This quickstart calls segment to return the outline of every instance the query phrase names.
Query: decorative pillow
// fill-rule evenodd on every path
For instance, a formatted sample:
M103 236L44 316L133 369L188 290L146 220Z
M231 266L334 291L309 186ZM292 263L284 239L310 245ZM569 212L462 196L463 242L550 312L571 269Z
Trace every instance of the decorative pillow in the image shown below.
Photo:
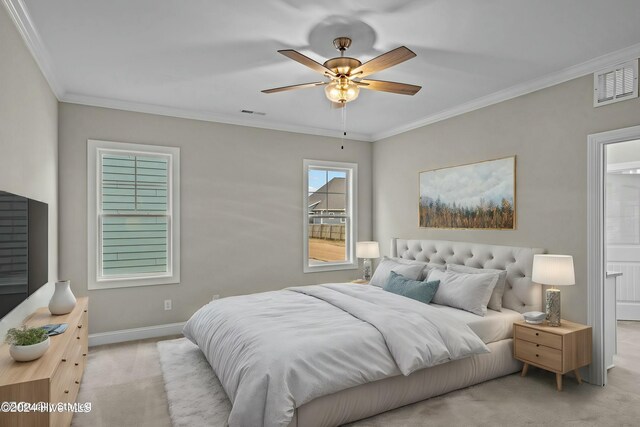
M488 273L497 274L499 277L497 282L494 288L490 299L488 303L488 308L497 311L501 311L502 307L502 299L506 286L507 270L489 269L482 269L460 265L454 264L448 264L447 269L458 273L479 274Z
M432 270L429 276L428 281L440 280L440 284L432 302L437 304L449 306L471 312L480 316L485 316L487 311L487 305L498 279L498 275L492 273L480 274L457 273L450 270L446 271Z
M383 287L387 281L392 270L408 279L416 280L420 277L425 266L421 264L405 264L399 263L385 256L379 264L370 280L369 284L374 286Z
M382 288L386 291L400 295L422 302L426 304L430 303L437 291L439 285L439 281L433 281L429 282L423 281L419 281L407 279L401 275L391 271L388 279Z
M390 258L390 259L402 264L417 265L422 265L425 267L422 272L421 276L417 279L424 281L428 276L429 272L433 269L438 269L443 271L447 268L445 266L440 264L423 262L423 261L405 259L403 258Z

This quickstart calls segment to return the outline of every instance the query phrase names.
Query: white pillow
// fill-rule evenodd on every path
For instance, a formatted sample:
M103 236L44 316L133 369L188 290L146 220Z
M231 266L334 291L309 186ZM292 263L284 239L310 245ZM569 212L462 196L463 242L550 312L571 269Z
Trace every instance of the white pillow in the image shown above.
M391 271L401 275L408 279L417 280L421 275L425 267L422 263L416 264L406 264L397 262L385 256L377 267L369 283L371 285L382 287L386 283Z
M417 264L422 265L425 267L422 272L421 276L417 279L423 281L428 277L429 272L433 269L438 269L443 271L447 268L443 265L434 263L429 263L422 261L414 260L410 260L402 258L389 258L392 260L402 264Z
M490 299L487 305L490 310L501 311L502 307L502 300L506 286L507 270L489 269L482 269L460 265L454 264L448 264L446 269L460 273L477 274L490 273L499 275L498 280L494 288Z
M450 270L444 271L434 270L429 274L428 281L440 280L440 284L434 297L432 303L449 306L471 312L480 316L485 316L487 311L487 305L498 279L498 275L493 273L483 274L479 274L457 273Z

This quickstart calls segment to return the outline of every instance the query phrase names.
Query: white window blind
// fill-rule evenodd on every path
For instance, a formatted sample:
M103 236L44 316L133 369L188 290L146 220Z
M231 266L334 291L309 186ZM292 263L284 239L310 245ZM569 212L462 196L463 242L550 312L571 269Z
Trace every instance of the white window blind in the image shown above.
M96 289L116 287L179 283L179 149L175 148L99 141L89 141L88 165L89 193L89 289Z
M171 231L169 206L167 201L169 159L165 156L154 156L103 154L101 159L102 167L101 203L102 207L101 228L102 276L138 275L148 273L167 273L169 269L168 237Z
M638 74L637 59L599 72L594 74L594 106L600 106L627 99L638 97L638 88L637 81Z

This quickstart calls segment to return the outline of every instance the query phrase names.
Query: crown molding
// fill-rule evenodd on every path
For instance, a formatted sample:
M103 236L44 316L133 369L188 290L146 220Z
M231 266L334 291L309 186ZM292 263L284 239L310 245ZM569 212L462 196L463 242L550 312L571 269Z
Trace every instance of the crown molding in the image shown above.
M64 93L64 88L57 79L54 71L53 62L50 56L45 48L41 38L31 19L27 8L22 0L1 0L28 48L57 99L60 100Z
M342 131L270 122L258 119L250 115L246 118L198 110L193 110L113 99L70 93L65 93L60 101L68 103L99 107L158 115L189 119L250 127L320 136L330 137L339 139ZM347 139L369 142L373 141L370 135L355 133L347 133Z
M628 47L561 70L499 91L442 111L419 120L381 132L372 135L372 140L377 141L428 125L492 105L575 79L598 71L602 69L640 57L640 43Z

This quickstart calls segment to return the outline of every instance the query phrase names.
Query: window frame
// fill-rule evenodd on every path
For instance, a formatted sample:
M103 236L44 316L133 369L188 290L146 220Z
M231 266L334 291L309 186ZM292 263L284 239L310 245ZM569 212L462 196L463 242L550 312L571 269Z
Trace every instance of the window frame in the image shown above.
M354 270L359 268L358 260L355 255L355 244L357 237L358 210L357 212L358 188L357 182L358 174L358 163L303 159L303 166L303 268L303 272L308 273L328 271ZM345 233L345 245L347 249L347 261L343 262L332 262L320 265L309 265L309 212L308 205L309 195L309 170L314 168L347 172L347 184L346 191L347 200L346 204L347 208L346 222L348 229L348 233ZM335 214L331 217L336 218Z
M173 147L94 140L89 139L87 143L87 212L88 260L88 289L93 290L145 286L176 284L180 284L180 148ZM168 233L167 244L167 261L168 271L164 273L145 273L110 277L100 276L102 260L101 233L102 229L100 218L104 215L102 211L101 201L102 189L102 164L101 159L103 154L154 156L166 157L168 161L167 174L167 202L168 208L166 212L167 222Z

